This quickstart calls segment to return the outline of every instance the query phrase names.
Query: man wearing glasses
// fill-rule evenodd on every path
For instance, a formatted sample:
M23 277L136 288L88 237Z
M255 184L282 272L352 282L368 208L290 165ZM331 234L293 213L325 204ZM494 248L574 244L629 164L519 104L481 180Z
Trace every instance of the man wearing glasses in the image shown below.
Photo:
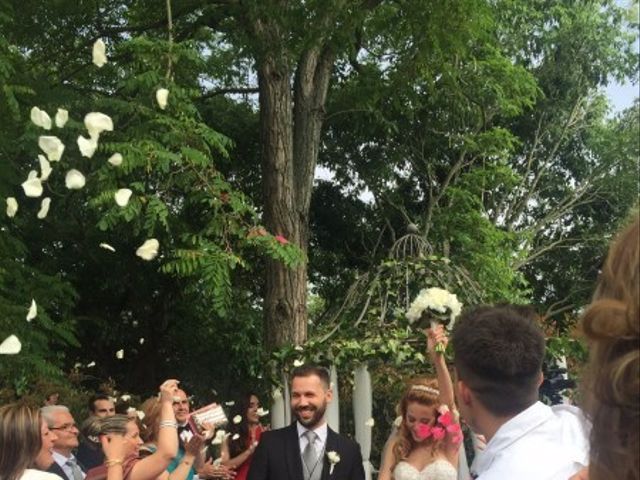
M53 455L54 463L49 467L48 472L57 474L64 479L73 480L83 480L85 476L84 470L79 464L72 451L79 446L78 437L79 431L72 416L67 407L59 405L41 407L41 413L50 430L54 431L57 437L53 445Z

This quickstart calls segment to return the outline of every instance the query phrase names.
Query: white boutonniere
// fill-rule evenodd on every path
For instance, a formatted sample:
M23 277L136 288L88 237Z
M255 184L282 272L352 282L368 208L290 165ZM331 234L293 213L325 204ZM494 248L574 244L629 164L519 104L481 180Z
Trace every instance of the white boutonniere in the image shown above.
M326 453L330 466L329 475L331 475L337 463L340 462L340 455L335 451L329 451Z

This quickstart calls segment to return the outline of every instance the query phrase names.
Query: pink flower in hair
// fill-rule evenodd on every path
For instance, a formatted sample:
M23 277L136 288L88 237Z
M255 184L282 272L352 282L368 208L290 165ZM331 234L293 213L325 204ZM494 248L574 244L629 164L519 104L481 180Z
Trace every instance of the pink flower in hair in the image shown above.
M446 432L444 428L436 426L431 429L431 432L435 440L440 440L444 438L446 434Z
M415 430L415 432L417 436L420 440L424 440L428 438L432 435L432 427L426 424L419 424Z
M448 427L453 424L453 419L452 415L450 411L446 411L445 413L441 414L438 418L438 423L444 427Z
M278 241L281 245L285 245L289 243L289 242L284 236L280 235L277 235L274 237L276 241Z

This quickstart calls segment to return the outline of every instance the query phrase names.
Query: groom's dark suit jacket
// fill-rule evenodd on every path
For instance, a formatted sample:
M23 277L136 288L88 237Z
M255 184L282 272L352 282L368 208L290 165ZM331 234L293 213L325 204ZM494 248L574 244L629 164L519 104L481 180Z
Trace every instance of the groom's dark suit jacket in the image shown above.
M256 449L253 456L247 480L303 480L303 469L297 429L295 421L292 425L281 429L264 432ZM322 474L322 480L364 480L365 476L362 458L359 446L356 442L338 434L329 428L327 436ZM334 465L333 472L329 476L330 466L326 452L334 451L339 454L341 460Z

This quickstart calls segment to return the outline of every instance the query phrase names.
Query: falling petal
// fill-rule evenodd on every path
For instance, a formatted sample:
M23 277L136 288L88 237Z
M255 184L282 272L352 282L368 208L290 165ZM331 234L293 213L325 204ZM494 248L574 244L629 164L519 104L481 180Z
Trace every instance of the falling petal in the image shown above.
M121 207L126 207L132 194L132 190L125 188L121 189L119 189L114 195L117 205Z
M141 345L144 344L145 340L144 338L140 338L139 340L139 344Z
M30 116L31 120L35 125L45 129L46 130L50 130L52 126L51 119L47 112L39 109L40 108L33 106L30 112Z
M157 239L147 239L143 244L143 245L136 250L136 255L145 260L149 261L157 256L159 247L159 243Z
M375 423L375 420L373 418L369 418L369 419L365 421L365 426L369 427L373 427Z
M28 197L36 198L41 196L43 192L43 187L40 179L36 177L37 178L30 178L21 184L25 194Z
M116 358L119 359L123 359L124 357L124 350L122 349L116 352Z
M100 243L99 246L101 248L108 250L115 253L116 249L110 245L106 243Z
M46 181L49 177L52 171L52 169L49 162L44 155L39 154L38 156L41 172L40 178L41 182Z
M89 134L93 138L97 138L104 131L113 131L113 122L111 118L107 115L99 112L90 112L85 116L84 121L85 126Z
M136 409L136 414L138 417L141 422L145 417L145 413L143 411L137 410Z
M164 110L166 108L168 100L169 90L168 90L164 88L161 88L156 91L156 99L158 104L160 108Z
M242 417L241 415L237 415L233 417L233 422L234 424L238 424L242 422Z
M119 166L122 164L123 158L121 154L119 153L114 153L108 160L109 163L114 166Z
M21 343L15 335L11 335L5 339L0 345L0 354L5 354L10 355L19 353L21 349Z
M13 197L8 197L6 200L7 206L6 213L8 217L12 218L16 215L18 208L18 204L17 200Z
M50 207L51 199L50 197L47 197L42 200L40 209L38 213L37 212L37 217L38 219L42 219L46 218L47 215Z
M261 407L257 410L257 414L260 418L261 417L265 416L269 414L269 410L265 410L265 409Z
M88 139L82 136L78 136L77 140L77 144L80 151L83 157L91 158L95 152L98 146L97 137L92 137L88 138Z
M67 172L65 179L65 184L68 189L80 189L84 187L86 182L84 175L76 169L72 169Z
M55 123L58 128L63 128L67 122L69 117L68 112L66 109L58 108L55 117Z
M26 320L29 322L34 319L37 315L37 305L34 299L32 299L32 301L26 317Z
M232 436L232 440L236 440L240 438L240 435L237 433Z
M91 368L95 366L97 364L95 363L97 362L93 361L86 365L88 367L86 368Z
M225 405L229 406L233 406L235 405L235 401L227 401L229 402L225 402Z
M125 394L120 397L122 401L128 402L131 398L131 396L127 394ZM135 411L135 408L134 409Z
M92 54L92 62L99 68L100 68L107 63L106 50L106 46L102 39L98 39L93 45Z
M298 367L302 366L305 363L302 361L297 359L293 362L293 366L297 368Z
M45 153L50 161L58 161L60 160L65 148L64 144L60 140L60 139L54 136L40 136L38 141L38 145L41 150Z

